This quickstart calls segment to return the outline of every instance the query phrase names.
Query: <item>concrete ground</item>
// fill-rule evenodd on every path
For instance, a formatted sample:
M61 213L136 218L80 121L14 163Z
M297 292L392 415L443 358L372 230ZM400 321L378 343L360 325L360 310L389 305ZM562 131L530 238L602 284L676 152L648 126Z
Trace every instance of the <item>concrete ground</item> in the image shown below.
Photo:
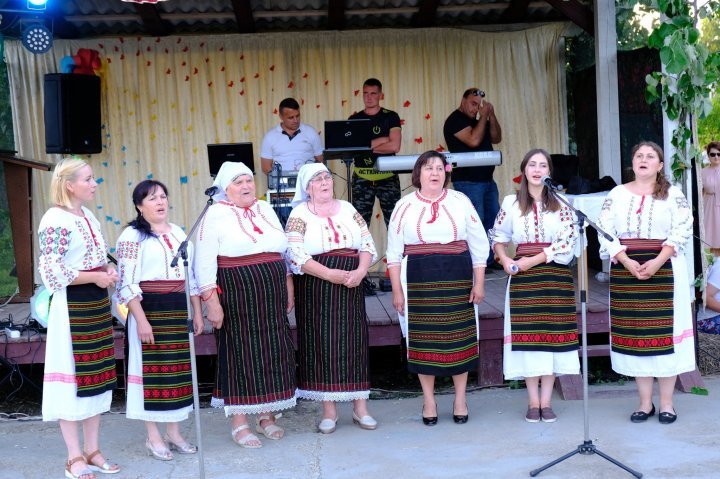
M523 419L526 407L526 390L488 389L471 392L468 397L470 421L459 426L452 421L452 395L438 396L439 424L433 428L421 423L421 398L370 401L370 410L379 423L377 431L364 431L351 423L351 404L341 404L337 431L329 436L315 432L320 412L319 404L303 401L293 410L285 413L278 423L286 429L286 437L279 441L263 440L264 447L257 450L243 449L231 442L229 421L219 409L201 409L206 478L298 478L319 479L342 478L516 478L529 477L529 472L577 448L584 440L583 401L563 401L556 397L553 406L560 419L555 423L528 423ZM630 423L629 415L638 406L634 383L592 386L589 394L590 438L599 450L651 478L714 478L720 476L720 434L717 393L720 389L720 376L704 377L710 396L676 393L675 402L678 419L673 425L660 425L656 416L641 424ZM66 454L57 423L25 422L0 420L0 478L27 479L61 478ZM199 478L198 456L176 456L172 462L161 462L148 457L144 448L145 431L142 423L126 419L120 410L102 417L101 442L104 453L123 468L114 478ZM620 478L632 476L599 456L578 454L540 474L539 478ZM182 424L187 437L194 441L194 415Z

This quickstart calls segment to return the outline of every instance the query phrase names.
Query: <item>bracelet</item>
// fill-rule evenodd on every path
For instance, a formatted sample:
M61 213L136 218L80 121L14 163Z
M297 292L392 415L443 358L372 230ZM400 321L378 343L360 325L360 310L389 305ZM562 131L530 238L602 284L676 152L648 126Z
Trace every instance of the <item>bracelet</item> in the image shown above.
M201 295L200 294L200 298L202 302L206 302L215 294L216 290L217 289L212 289L209 295L206 297L205 298Z

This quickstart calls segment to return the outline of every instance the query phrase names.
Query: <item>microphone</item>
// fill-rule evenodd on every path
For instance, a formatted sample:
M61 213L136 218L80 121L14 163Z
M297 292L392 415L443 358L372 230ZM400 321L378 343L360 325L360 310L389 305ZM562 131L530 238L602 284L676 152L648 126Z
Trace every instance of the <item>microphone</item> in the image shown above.
M519 271L519 267L515 264L513 264L510 266L510 270L514 273L517 273Z
M563 185L560 184L554 181L550 176L546 175L545 175L541 178L541 182L547 187L552 190L554 190L559 191L563 189Z
M211 197L219 193L220 189L218 186L212 186L206 189L204 194Z

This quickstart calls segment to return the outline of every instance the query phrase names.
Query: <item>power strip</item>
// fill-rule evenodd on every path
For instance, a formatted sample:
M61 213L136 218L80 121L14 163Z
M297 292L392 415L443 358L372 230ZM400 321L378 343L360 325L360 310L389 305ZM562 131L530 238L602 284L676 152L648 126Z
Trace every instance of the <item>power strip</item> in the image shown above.
M8 337L14 339L20 338L21 334L19 330L8 327L4 329L7 336Z

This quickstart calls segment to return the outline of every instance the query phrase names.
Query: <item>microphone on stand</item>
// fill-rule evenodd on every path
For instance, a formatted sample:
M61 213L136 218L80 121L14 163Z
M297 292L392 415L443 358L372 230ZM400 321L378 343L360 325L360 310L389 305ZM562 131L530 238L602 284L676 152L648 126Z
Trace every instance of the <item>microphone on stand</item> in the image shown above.
M221 189L217 186L212 186L206 189L204 194L207 196L211 196L211 197L217 194L220 190Z
M541 182L547 187L552 190L559 191L563 189L563 185L560 184L553 180L550 176L546 175L545 175L541 178Z

